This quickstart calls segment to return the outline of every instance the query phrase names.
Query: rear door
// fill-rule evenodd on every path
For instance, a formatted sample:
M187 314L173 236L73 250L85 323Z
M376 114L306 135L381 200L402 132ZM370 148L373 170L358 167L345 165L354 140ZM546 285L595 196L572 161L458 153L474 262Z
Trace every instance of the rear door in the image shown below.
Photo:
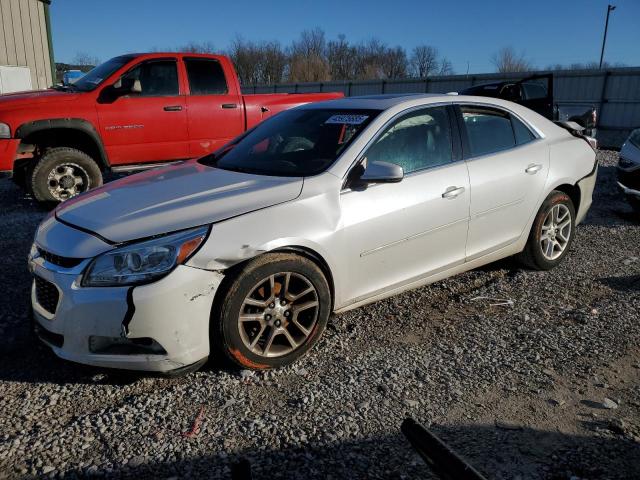
M463 135L463 148L469 173L471 192L469 230L466 248L466 256L469 261L502 248L514 242L521 236L531 217L539 208L544 187L549 168L548 147L522 120L506 110L480 105L459 105L458 117Z
M140 81L141 93L133 93L108 102L97 102L97 108L102 138L111 163L115 165L144 162L161 162L188 158L188 139L185 97L181 95L176 58L164 58L145 61L135 66L121 77L126 81Z
M377 139L365 152L363 162L381 161L395 163L404 169L405 177L398 183L370 185L364 189L345 189L340 196L343 221L344 248L348 255L349 291L346 297L363 299L395 286L401 286L433 273L464 262L469 210L469 183L467 167L463 161L459 161L452 144L457 147L457 133L449 121L455 121L447 106L439 106L418 109L402 115L381 131Z
M183 59L187 76L189 92L187 99L190 156L199 157L215 150L244 131L244 116L242 98L239 92L233 92L228 83L222 66L218 60L201 57L185 57Z

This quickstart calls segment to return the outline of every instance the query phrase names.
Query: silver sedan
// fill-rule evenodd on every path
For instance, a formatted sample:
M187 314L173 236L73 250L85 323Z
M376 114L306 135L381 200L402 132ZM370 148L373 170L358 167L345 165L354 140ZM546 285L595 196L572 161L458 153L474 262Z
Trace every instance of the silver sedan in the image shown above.
M164 372L194 370L211 355L221 354L243 368L262 369L289 365L316 344L332 312L339 313L515 254L530 268L545 270L557 266L569 252L577 226L590 208L597 168L591 140L551 122L524 107L497 99L448 95L389 95L343 99L296 108L273 117L209 156L138 174L112 183L61 204L39 227L28 263L34 276L32 301L38 334L61 358L92 365Z

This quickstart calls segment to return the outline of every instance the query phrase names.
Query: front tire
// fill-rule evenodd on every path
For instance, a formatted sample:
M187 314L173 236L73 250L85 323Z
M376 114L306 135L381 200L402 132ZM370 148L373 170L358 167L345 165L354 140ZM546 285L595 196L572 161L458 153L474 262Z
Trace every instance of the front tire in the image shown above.
M570 197L563 192L554 190L548 196L540 208L534 220L526 246L519 258L525 265L538 270L549 270L561 263L569 250L575 235L575 208Z
M321 269L311 260L297 255L285 253L269 253L252 259L235 273L224 291L223 299L213 313L212 339L232 362L243 368L255 370L277 368L293 363L317 343L327 323L331 309L331 293L326 279Z
M36 199L41 202L61 202L79 194L102 185L103 181L100 169L95 161L87 154L79 150L66 147L48 148L35 165L29 175L29 183L31 191Z

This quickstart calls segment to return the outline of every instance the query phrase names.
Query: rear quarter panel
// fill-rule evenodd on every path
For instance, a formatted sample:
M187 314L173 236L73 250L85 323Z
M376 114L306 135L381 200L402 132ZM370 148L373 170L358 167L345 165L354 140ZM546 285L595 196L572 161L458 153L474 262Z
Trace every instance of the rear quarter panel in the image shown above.
M296 94L257 94L243 95L246 115L246 128L249 129L266 119L275 114L288 109L305 104L336 99L344 96L342 93L334 92L328 93Z

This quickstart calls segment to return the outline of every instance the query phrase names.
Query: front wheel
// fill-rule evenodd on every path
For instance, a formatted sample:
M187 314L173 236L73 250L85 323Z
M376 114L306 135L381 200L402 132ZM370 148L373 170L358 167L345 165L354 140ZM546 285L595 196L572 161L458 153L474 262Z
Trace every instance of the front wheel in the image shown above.
M236 272L226 287L223 300L213 315L212 339L235 364L247 369L268 369L289 365L306 353L319 339L327 323L331 308L331 295L327 281L321 269L313 262L305 257L284 253L269 253L253 259Z
M61 202L79 194L102 185L102 175L100 169L94 160L87 154L79 150L66 147L48 148L35 165L29 175L31 191L36 199L41 202Z
M519 257L527 266L540 270L550 270L559 264L567 254L575 234L575 208L572 201L568 195L560 191L553 191L548 196L539 210L533 223L531 231L525 248Z

